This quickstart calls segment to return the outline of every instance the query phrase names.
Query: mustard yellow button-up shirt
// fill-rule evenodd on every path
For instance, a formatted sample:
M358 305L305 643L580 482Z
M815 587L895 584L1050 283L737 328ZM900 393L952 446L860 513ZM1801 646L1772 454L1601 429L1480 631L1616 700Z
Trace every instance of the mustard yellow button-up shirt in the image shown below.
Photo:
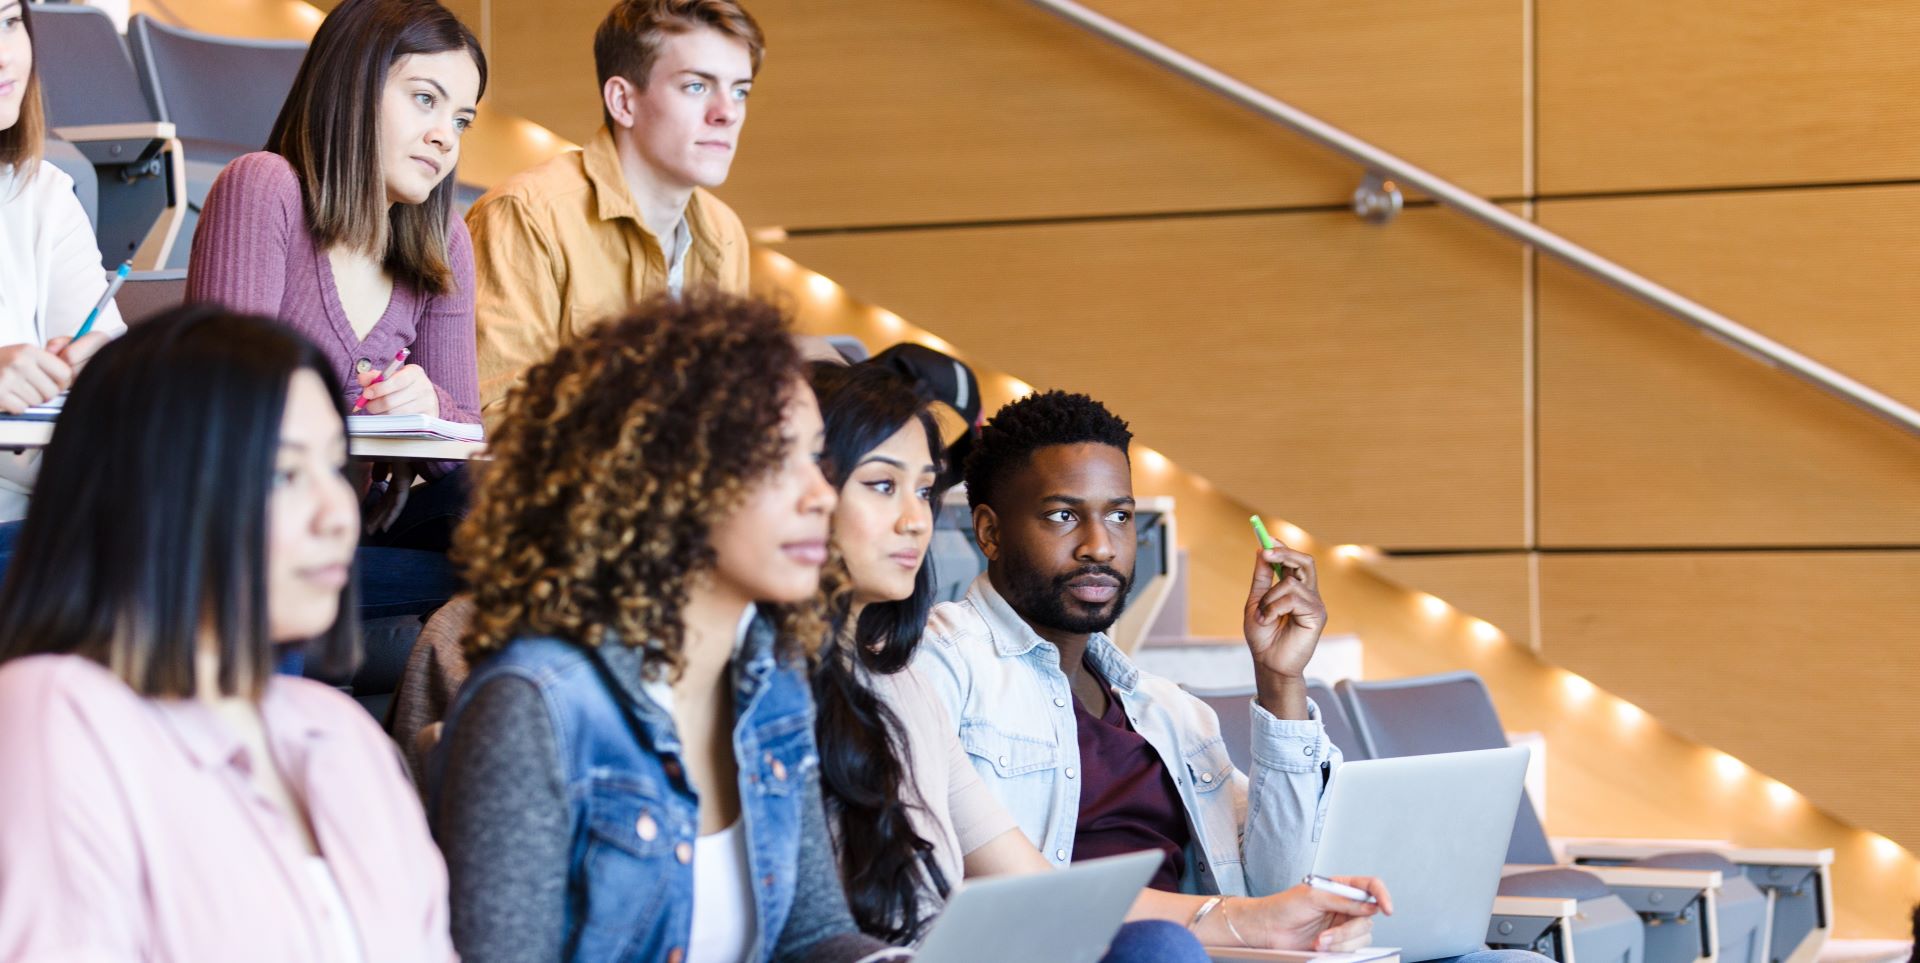
M486 193L467 214L477 267L476 340L482 406L490 423L497 414L498 405L526 368L547 358L566 339L601 322L617 318L640 300L669 290L672 238L666 246L644 228L623 174L610 132L603 127L581 151L572 151L517 174ZM685 214L691 240L684 261L684 284L689 287L708 285L743 295L748 289L749 244L739 216L714 196L696 188Z

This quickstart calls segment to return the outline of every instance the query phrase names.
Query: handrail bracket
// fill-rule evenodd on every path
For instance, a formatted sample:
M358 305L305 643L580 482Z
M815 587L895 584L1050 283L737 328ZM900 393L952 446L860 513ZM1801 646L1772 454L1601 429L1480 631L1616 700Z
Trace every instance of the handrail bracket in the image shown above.
M1403 208L1405 199L1396 183L1377 172L1370 171L1352 194L1351 206L1355 215L1370 223L1383 226L1393 221Z

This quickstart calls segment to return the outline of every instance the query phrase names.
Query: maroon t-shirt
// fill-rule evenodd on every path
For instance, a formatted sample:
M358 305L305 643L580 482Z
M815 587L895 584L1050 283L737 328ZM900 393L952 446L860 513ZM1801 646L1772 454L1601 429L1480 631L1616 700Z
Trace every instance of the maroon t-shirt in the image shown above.
M1184 850L1190 839L1190 831L1176 786L1156 750L1130 727L1124 708L1098 673L1093 674L1107 697L1107 711L1097 719L1075 698L1074 706L1081 767L1079 814L1072 858L1077 861L1151 849L1162 850L1166 855L1148 886L1177 893L1184 866ZM1090 665L1084 671L1095 673Z

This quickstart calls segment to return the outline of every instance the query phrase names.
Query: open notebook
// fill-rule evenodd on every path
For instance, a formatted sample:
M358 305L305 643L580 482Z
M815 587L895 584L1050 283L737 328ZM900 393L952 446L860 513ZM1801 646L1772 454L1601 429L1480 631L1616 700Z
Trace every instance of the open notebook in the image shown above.
M67 396L64 392L43 404L29 407L22 414L12 417L24 420L47 421L55 421L60 413Z
M347 418L347 433L353 437L412 439L437 439L478 443L484 441L482 425L452 422L425 415L352 415ZM31 407L19 416L10 416L23 420L56 421L68 396L64 393L44 404Z
M414 414L410 415L353 415L347 418L347 433L353 437L446 439L455 441L483 442L483 425L452 422L430 416Z

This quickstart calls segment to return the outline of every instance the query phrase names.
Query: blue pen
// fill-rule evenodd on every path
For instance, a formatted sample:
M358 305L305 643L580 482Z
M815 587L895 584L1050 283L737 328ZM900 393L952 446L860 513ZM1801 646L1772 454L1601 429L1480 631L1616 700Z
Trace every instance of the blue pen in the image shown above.
M76 341L88 334L101 313L127 279L130 272L130 262L124 262L118 268L103 294L81 326L70 339Z

